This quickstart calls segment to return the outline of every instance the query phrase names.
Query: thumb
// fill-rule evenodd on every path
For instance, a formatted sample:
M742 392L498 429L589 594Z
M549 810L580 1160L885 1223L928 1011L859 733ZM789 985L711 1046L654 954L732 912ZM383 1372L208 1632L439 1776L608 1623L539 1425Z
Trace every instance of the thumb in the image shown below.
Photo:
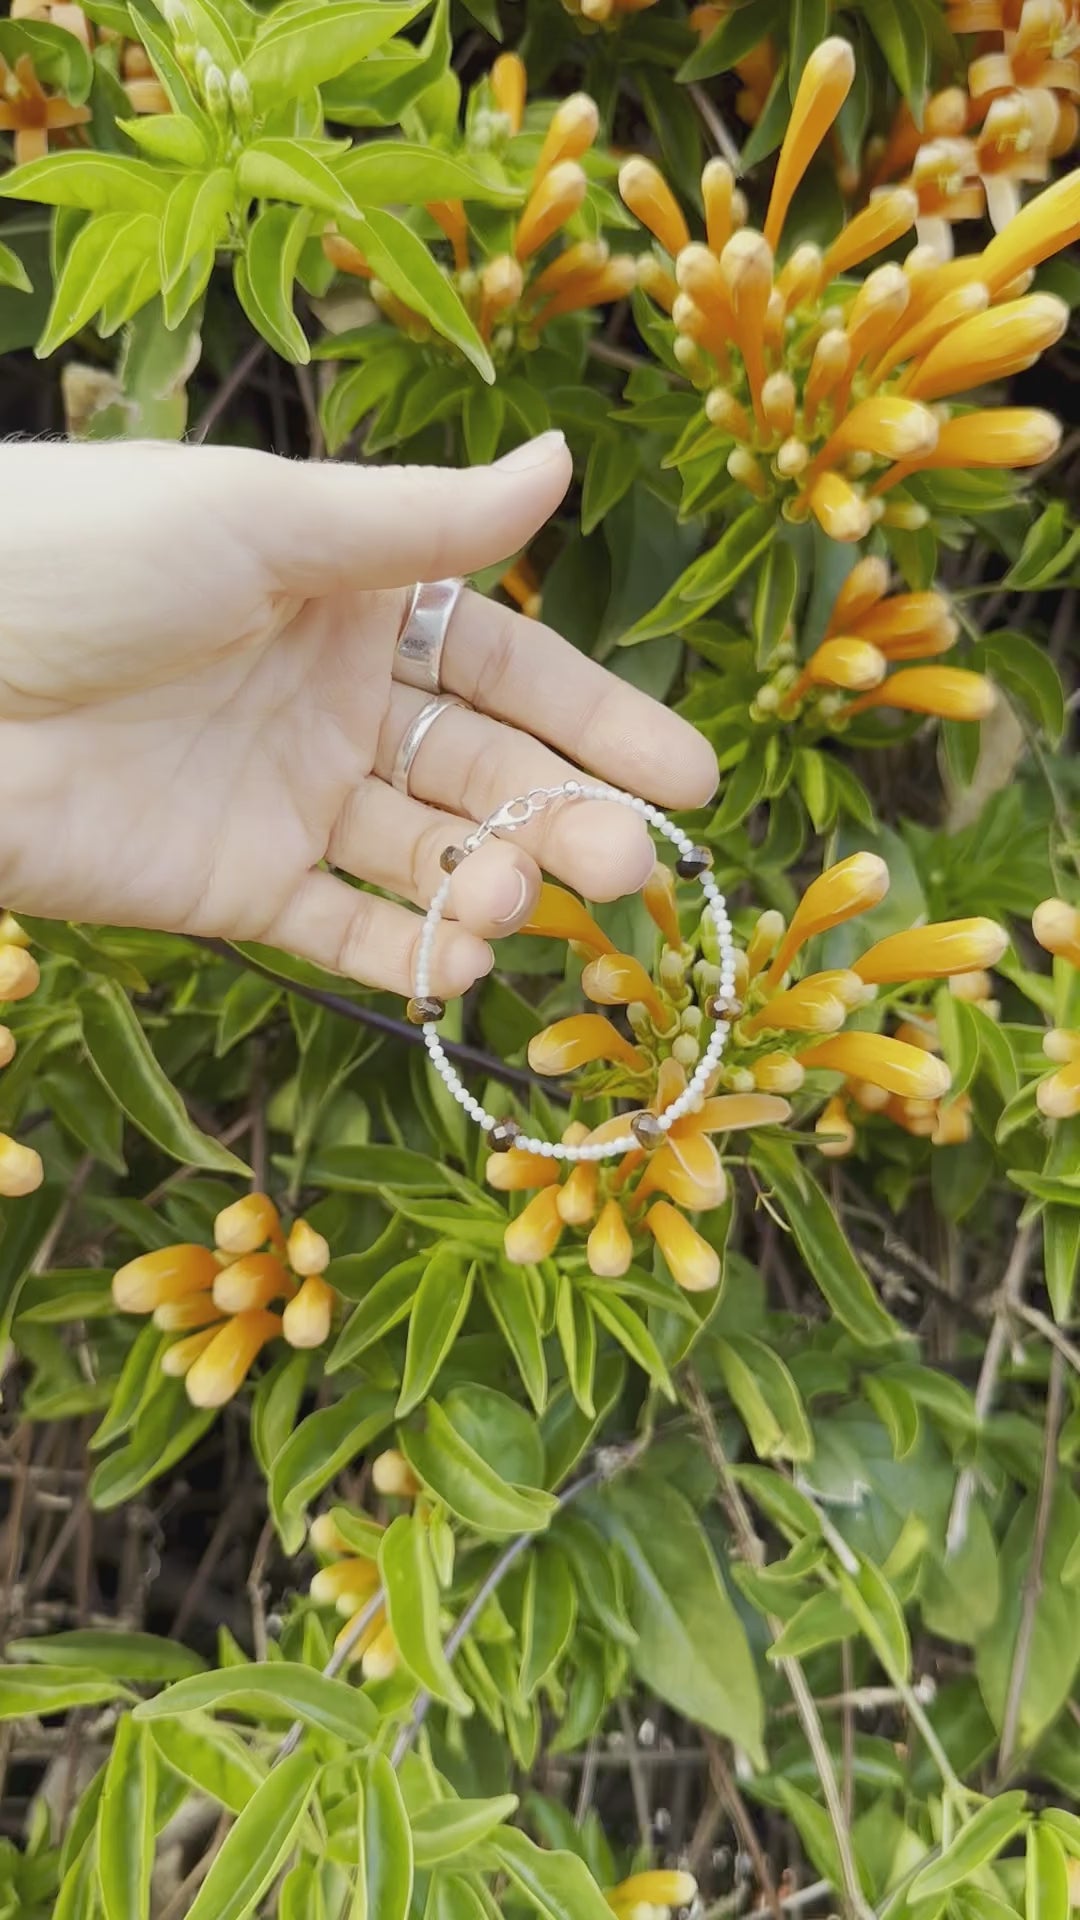
M571 482L572 463L562 432L544 433L491 465L463 469L272 461L268 502L261 485L249 501L251 534L287 590L312 595L341 587L381 589L474 572L516 553L554 512Z

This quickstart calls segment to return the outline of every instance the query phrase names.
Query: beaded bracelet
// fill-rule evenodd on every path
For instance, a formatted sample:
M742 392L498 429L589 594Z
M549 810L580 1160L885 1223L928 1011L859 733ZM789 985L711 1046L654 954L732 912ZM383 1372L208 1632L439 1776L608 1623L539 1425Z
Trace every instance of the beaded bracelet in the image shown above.
M408 1018L423 1029L424 1043L435 1068L453 1097L490 1137L493 1148L502 1152L512 1147L547 1158L570 1162L599 1160L658 1145L677 1120L701 1104L708 1082L719 1062L737 1006L735 994L736 959L725 901L710 872L713 857L657 808L638 797L608 785L569 780L558 787L537 788L506 803L473 830L459 847L447 847L439 860L446 876L430 904L420 938L416 970L416 995L407 1005ZM704 1011L715 1023L707 1048L684 1091L661 1114L639 1113L629 1120L627 1133L611 1141L571 1144L550 1142L528 1135L513 1118L490 1115L465 1087L445 1053L437 1028L446 1006L430 989L430 969L434 942L449 896L452 874L465 859L497 831L520 829L546 808L564 799L613 802L632 809L672 843L677 850L676 872L684 879L699 879L719 944L721 977L718 992L707 1000Z

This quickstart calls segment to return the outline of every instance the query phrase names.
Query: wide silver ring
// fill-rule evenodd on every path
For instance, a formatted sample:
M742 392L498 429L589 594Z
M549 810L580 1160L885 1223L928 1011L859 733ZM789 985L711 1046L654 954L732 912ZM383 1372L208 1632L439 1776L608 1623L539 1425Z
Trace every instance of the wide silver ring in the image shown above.
M395 758L391 777L393 788L406 795L410 793L409 780L411 769L422 742L443 713L448 709L465 707L467 703L453 696L440 694L426 703L415 716L402 736Z
M450 622L465 584L457 577L434 582L418 582L413 588L396 646L392 672L395 680L425 691L438 692L441 685L440 675L441 659Z

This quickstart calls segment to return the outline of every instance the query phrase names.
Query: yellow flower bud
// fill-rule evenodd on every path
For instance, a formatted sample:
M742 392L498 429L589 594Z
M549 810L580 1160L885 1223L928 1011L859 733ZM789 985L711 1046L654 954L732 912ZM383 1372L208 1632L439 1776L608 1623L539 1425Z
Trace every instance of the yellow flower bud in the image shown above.
M515 230L514 253L519 263L527 260L563 227L583 203L587 189L586 177L578 162L567 160L553 166L531 193Z
M880 458L913 461L933 451L939 439L939 423L929 408L901 396L882 395L868 397L846 414L817 457L823 467L855 451L864 450Z
M873 379L878 381L905 361L926 352L954 327L975 314L985 311L990 302L989 290L981 281L973 280L953 289L894 337L873 370ZM910 286L910 275L904 273Z
M509 121L511 134L516 134L520 129L523 120L527 91L527 73L523 62L516 53L505 52L496 57L491 68L489 78L492 94L496 107Z
M883 600L865 612L854 624L861 637L872 642L890 661L924 658L949 650L957 637L958 627L944 596L934 591L899 594Z
M677 283L674 278L651 253L639 255L637 273L638 284L647 295L670 314L678 293Z
M892 245L914 226L919 211L917 195L909 188L901 186L873 196L867 205L847 223L825 253L823 268L823 280L830 281L846 273L855 265Z
M559 1168L556 1160L512 1147L508 1152L495 1152L490 1155L485 1166L485 1180L498 1191L507 1192L523 1191L553 1185L559 1181Z
M770 987L783 975L805 942L862 913L880 902L888 890L890 879L886 863L877 854L858 852L827 869L806 888L769 969L765 984Z
M322 237L321 244L324 255L337 270L359 278L370 279L372 270L369 262L359 249L342 235L328 231Z
M1045 1056L1055 1064L1066 1065L1080 1059L1080 1031L1056 1028L1048 1031L1043 1038L1042 1049Z
M387 1623L363 1652L361 1663L364 1680L375 1681L391 1677L399 1665L399 1655L392 1629Z
M716 1147L705 1132L675 1134L674 1129L651 1157L637 1189L639 1198L658 1190L692 1211L710 1210L723 1204L727 1194L727 1179Z
M36 1150L21 1144L5 1134L0 1134L0 1196L7 1198L22 1197L40 1187L44 1178L44 1168L40 1157Z
M0 1001L16 1002L32 994L40 984L40 970L35 959L27 950L12 943L0 944Z
M179 1244L140 1255L117 1271L113 1278L111 1291L115 1305L122 1311L149 1314L162 1305L181 1300L192 1294L210 1291L220 1271L217 1261L209 1249L196 1244Z
M350 1642L346 1663L351 1666L361 1662L366 1652L384 1631L386 1626L385 1608L380 1607L358 1638L354 1638L353 1623L356 1614L362 1611L367 1602L363 1601L352 1609L352 1615L340 1629L335 1639L335 1652L339 1651L346 1641Z
M460 200L427 203L426 210L450 241L453 248L455 267L458 272L465 272L469 269L468 220L464 205Z
M964 1144L972 1136L971 1102L968 1095L962 1093L954 1100L938 1109L934 1130L930 1136L933 1146L940 1147Z
M584 240L567 247L530 285L530 298L539 300L560 293L568 282L581 276L595 273L609 262L610 249L605 241Z
M566 97L555 110L547 131L533 177L534 188L559 162L577 159L591 147L599 129L599 113L595 102L587 93L579 92Z
M876 985L928 978L941 978L955 972L995 965L1008 945L1008 933L989 918L972 918L923 926L889 936L877 943L852 965L861 979Z
M670 1202L663 1200L653 1203L646 1214L645 1223L657 1242L663 1257L677 1284L687 1291L707 1291L717 1286L720 1275L720 1259L717 1253Z
M732 332L741 352L759 424L765 425L761 396L766 375L765 348L766 317L773 288L773 254L765 239L749 228L735 233L724 248L720 263L730 302Z
M362 1556L352 1556L320 1569L312 1578L309 1589L310 1596L317 1605L336 1605L347 1594L350 1600L350 1612L356 1613L359 1604L369 1597L380 1584L379 1570L375 1560ZM321 1544L314 1541L314 1526L312 1532L313 1544Z
M943 1061L927 1052L880 1034L850 1031L838 1034L800 1051L799 1057L804 1067L839 1072L853 1079L864 1080L900 1097L932 1100L941 1098L949 1091L951 1076Z
M978 1005L990 999L992 994L993 984L990 974L980 967L951 975L949 979L949 989L953 997L962 1000L966 1003Z
M866 639L838 636L823 641L808 661L803 680L814 685L830 686L850 691L862 691L877 685L885 678L888 663L877 647ZM797 682L793 692L800 690Z
M777 275L776 287L787 313L794 312L803 302L815 299L822 283L823 259L821 249L813 242L803 242L794 248Z
M386 1449L378 1455L372 1465L372 1484L381 1495L413 1500L420 1490L420 1483L402 1454L397 1449Z
M524 287L524 274L520 263L510 255L500 255L488 261L480 276L481 299L484 324L489 325L494 317L516 305L521 299Z
M850 1009L872 997L857 975L847 970L829 970L807 976L793 986L769 999L745 1024L745 1032L751 1036L764 1030L808 1032L835 1032L842 1026Z
M587 998L602 1005L613 1006L639 1001L646 1005L661 1030L666 1029L671 1021L670 1009L659 994L651 978L642 965L633 957L617 952L599 956L586 966L582 975L582 990Z
M795 420L796 394L794 383L788 373L781 371L768 375L763 384L761 394L762 408L766 419L771 429L785 437L792 435Z
M214 1337L196 1360L186 1377L186 1392L193 1405L205 1408L220 1406L233 1397L243 1383L263 1346L281 1332L281 1317L261 1309L237 1314L214 1333Z
M1040 1112L1049 1119L1071 1118L1080 1112L1080 1061L1073 1060L1039 1082L1036 1091L1036 1099Z
M219 1212L214 1223L215 1244L224 1252L236 1255L254 1253L269 1240L280 1237L281 1223L277 1208L265 1193L252 1193L236 1201Z
M850 42L836 35L823 40L809 55L799 82L775 172L764 230L770 248L777 249L790 203L810 163L835 120L849 92L855 76L855 58Z
M846 373L851 362L851 344L846 334L839 328L829 327L821 335L814 348L803 396L803 414L806 434L813 432L818 409L833 392Z
M618 177L619 192L625 204L640 222L658 241L669 255L676 256L690 243L690 234L684 217L670 188L657 167L643 156L634 156L624 162Z
M211 1293L201 1292L170 1302L164 1302L153 1310L153 1324L163 1332L190 1332L219 1322L226 1317L223 1312L214 1302Z
M1059 898L1054 898L1042 902L1035 910L1032 917L1032 929L1038 943L1051 954L1065 958L1074 966L1080 967L1080 911Z
M633 1254L632 1240L617 1200L610 1199L605 1204L588 1238L586 1252L589 1269L596 1277L617 1278L625 1274L632 1262Z
M184 1377L217 1335L218 1328L212 1324L190 1333L168 1348L161 1357L161 1370L166 1376L175 1378Z
M579 1013L556 1022L533 1037L528 1046L528 1062L535 1073L549 1075L562 1074L584 1064L598 1060L617 1061L635 1070L642 1070L646 1064L646 1056L626 1040L605 1016Z
M324 1236L313 1229L305 1219L299 1217L293 1224L288 1236L286 1252L289 1265L298 1276L321 1275L330 1263L330 1247Z
M784 1094L797 1092L803 1084L806 1071L794 1057L780 1050L759 1057L753 1064L751 1070L755 1085L765 1093Z
M538 325L543 326L560 316L624 299L633 291L638 279L637 259L627 254L615 256L597 270L567 281L561 292L547 302L539 316Z
M992 683L984 676L966 669L941 666L904 668L889 677L877 688L860 697L848 711L853 715L873 707L890 707L955 720L975 721L986 718L996 705L996 692Z
M1062 437L1061 423L1051 414L1036 408L1003 408L960 415L942 425L936 446L925 454L906 459L899 470L884 477L891 484L909 472L930 469L979 467L1021 468L1040 464L1056 452Z
M664 1908L678 1908L691 1905L697 1895L697 1882L692 1874L681 1871L649 1870L634 1875L620 1882L611 1892L610 1899L620 1905L644 1904Z
M856 1140L856 1131L849 1115L844 1097L837 1094L829 1100L815 1122L815 1131L819 1151L825 1156L831 1158L843 1158L850 1154L854 1148Z
M563 940L586 949L593 954L611 954L617 950L578 899L568 891L547 881L542 884L538 899L528 921L520 930L524 933Z
M1080 168L1057 180L1021 207L1001 233L997 234L984 251L979 262L979 275L996 295L1017 276L1073 244L1080 236Z
M506 1257L515 1264L532 1264L549 1256L558 1244L564 1224L558 1209L558 1188L548 1187L533 1196L520 1215L506 1226L503 1244Z
M293 1293L293 1282L276 1254L255 1253L242 1256L218 1272L213 1284L213 1300L224 1312L236 1314L267 1306L271 1300Z
M658 861L642 891L642 899L647 911L663 935L668 946L677 949L681 946L681 934L674 877L671 869Z
M0 1025L0 1068L4 1067L10 1063L16 1052L16 1040L8 1027Z
M701 185L706 221L706 230L708 245L714 255L719 256L731 235L735 224L732 211L735 188L734 175L729 164L721 158L711 158L702 172Z
M1027 369L1065 332L1069 315L1065 302L1052 294L1033 294L978 313L954 328L912 366L902 383L905 394L927 401L963 392Z
M556 1204L559 1216L566 1225L585 1226L596 1217L599 1191L599 1173L596 1163L578 1162L572 1169L564 1183L556 1191Z
M811 486L808 497L810 509L829 538L844 543L864 539L873 523L869 504L844 477L836 472L827 471L820 474Z
M784 917L775 909L767 909L757 918L746 952L747 979L754 979L774 953L785 930Z
M299 1291L286 1303L282 1317L282 1332L288 1344L294 1348L314 1348L322 1345L329 1335L336 1298L333 1288L318 1274L313 1273L304 1278Z
M10 911L4 911L0 916L0 944L17 946L23 948L30 947L31 937L15 916Z

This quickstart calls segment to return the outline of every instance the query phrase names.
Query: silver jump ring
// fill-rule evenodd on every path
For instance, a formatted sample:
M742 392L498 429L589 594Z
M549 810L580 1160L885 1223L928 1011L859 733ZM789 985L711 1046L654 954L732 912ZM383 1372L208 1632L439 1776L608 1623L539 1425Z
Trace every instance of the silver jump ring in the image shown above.
M394 679L423 691L438 692L441 686L440 672L442 655L450 622L463 590L464 582L457 577L433 582L418 582L413 588L396 645L392 671Z
M454 696L440 694L426 703L417 713L403 734L396 753L391 777L393 788L406 795L410 794L409 780L412 767L422 742L443 713L452 708L463 708L468 704Z

